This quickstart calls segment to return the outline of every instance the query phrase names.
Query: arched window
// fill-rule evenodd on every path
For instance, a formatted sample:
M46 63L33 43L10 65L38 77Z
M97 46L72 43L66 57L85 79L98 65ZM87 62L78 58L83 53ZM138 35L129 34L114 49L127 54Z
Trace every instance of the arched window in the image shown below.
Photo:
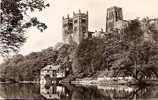
M85 33L86 33L86 27L83 26L82 28L82 32Z
M81 22L82 23L86 23L86 19L82 19Z
M74 27L74 31L76 32L77 31L77 27Z
M74 20L74 24L78 23L78 20Z

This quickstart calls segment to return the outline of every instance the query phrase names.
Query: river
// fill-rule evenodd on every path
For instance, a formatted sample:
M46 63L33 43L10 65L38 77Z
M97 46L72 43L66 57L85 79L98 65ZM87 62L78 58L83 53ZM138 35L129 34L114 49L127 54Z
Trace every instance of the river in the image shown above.
M16 99L35 100L50 100L48 99L55 100L145 100L158 100L158 86L152 86L144 88L135 87L121 86L90 86L72 85L69 84L65 85L49 85L31 84L0 84L0 99Z

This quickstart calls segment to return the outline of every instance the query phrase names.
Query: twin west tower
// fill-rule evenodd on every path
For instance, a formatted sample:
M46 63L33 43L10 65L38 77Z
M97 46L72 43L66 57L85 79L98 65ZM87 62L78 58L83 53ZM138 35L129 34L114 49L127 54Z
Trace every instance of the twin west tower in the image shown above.
M74 43L79 44L84 38L88 38L88 12L86 13L81 13L80 9L79 12L80 13L77 13L73 12L73 18L70 18L68 14L67 17L68 18L64 18L63 16L63 38L64 42L70 44L70 43Z

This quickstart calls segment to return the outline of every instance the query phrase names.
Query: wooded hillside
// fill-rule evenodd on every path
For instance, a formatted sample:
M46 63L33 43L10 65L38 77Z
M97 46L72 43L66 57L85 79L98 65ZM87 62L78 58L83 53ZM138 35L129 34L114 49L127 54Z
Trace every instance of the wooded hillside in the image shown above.
M17 55L11 59L7 60L6 62L1 65L1 77L11 79L18 81L28 80L30 81L35 80L39 80L40 69L44 67L49 64L53 64L55 65L59 64L65 67L67 67L71 70L69 74L76 78L88 77L92 76L97 75L98 72L102 71L102 76L131 76L138 80L141 80L145 78L158 77L158 28L156 28L154 24L150 24L146 18L143 22L146 28L142 28L142 24L138 19L130 21L128 28L124 29L121 33L115 30L111 33L107 34L102 38L95 37L83 40L77 47L72 46L67 44L59 43L53 48L51 47L40 52L34 52L26 56L21 55ZM144 34L148 34L150 38L144 38Z

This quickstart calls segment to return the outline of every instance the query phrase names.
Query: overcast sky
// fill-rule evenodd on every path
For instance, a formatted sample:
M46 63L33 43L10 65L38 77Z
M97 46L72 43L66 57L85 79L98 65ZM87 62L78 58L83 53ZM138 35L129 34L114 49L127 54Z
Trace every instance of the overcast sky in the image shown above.
M48 25L48 29L42 33L40 33L40 31L33 29L29 30L27 34L28 39L27 41L21 49L20 53L25 55L30 53L33 52L40 51L41 49L45 49L49 47L49 46L53 46L58 42L62 41L62 16L66 16L68 12L69 13L71 17L74 10L77 13L80 8L82 13L88 11L89 13L89 30L91 31L98 30L101 28L105 29L106 17L106 10L108 7L115 6L122 7L123 9L124 20L125 19L133 19L137 17L141 17L140 18L148 16L154 18L158 18L158 0L48 0L50 3L50 7L45 10L44 11L37 14L37 13L31 16L38 16L40 20L44 22Z

